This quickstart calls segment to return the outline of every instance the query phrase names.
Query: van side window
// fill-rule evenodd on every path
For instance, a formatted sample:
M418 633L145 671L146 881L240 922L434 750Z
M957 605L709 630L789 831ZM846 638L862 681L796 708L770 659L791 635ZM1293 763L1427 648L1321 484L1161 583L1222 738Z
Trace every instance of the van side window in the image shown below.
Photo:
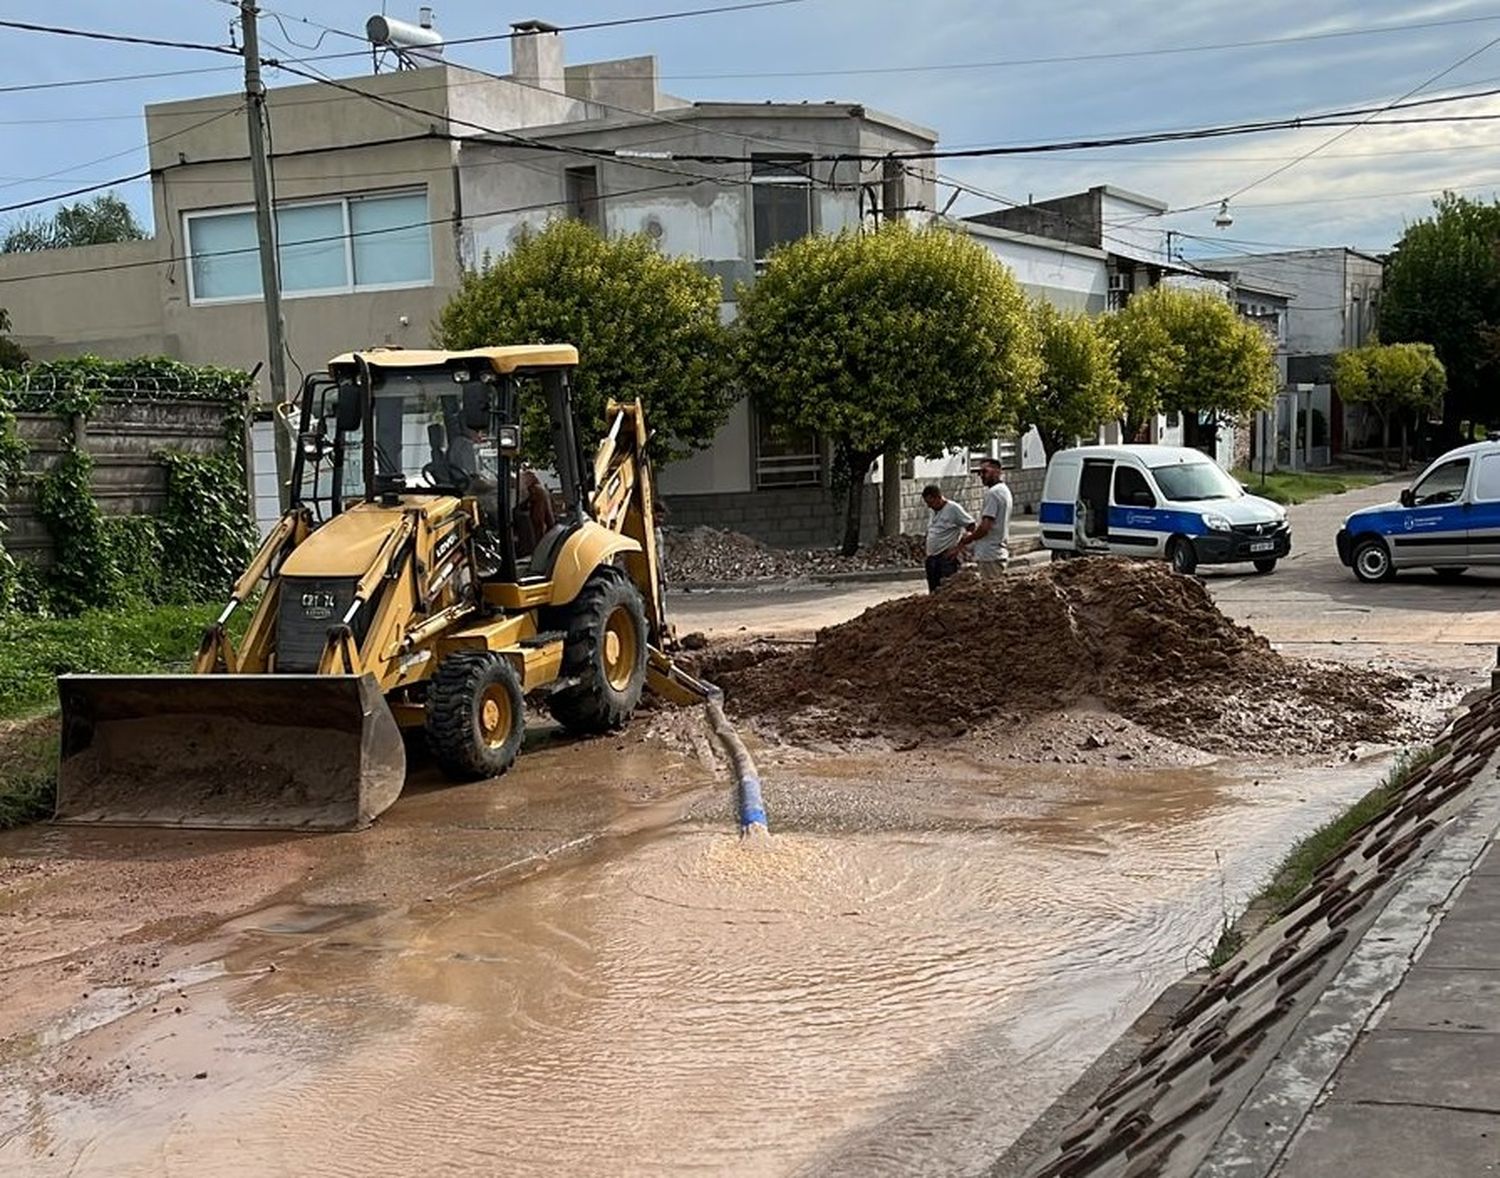
M1466 457L1442 464L1420 481L1413 490L1414 505L1419 507L1439 505L1458 502L1461 497L1467 478L1470 462Z
M1476 501L1488 502L1500 500L1500 453L1482 455L1479 461L1474 497Z
M1157 507L1156 498L1144 476L1139 470L1122 463L1116 466L1114 484L1114 501L1116 505L1133 507L1150 508Z

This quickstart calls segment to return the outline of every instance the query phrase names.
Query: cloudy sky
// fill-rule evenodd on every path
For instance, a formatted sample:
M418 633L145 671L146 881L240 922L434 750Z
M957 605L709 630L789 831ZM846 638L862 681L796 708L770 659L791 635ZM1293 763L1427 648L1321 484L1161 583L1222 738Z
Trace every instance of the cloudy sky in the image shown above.
M668 90L692 99L855 100L935 129L945 147L1045 142L1276 118L1500 87L1500 0L1260 0L1248 4L1223 0L924 0L802 0L775 8L568 34L565 52L570 62L655 52ZM946 163L942 175L1010 200L1054 195L1105 182L1156 196L1179 210L1158 224L1181 232L1184 252L1204 256L1259 246L1338 244L1382 250L1447 187L1485 199L1500 191L1500 95L1426 107L1408 114L1469 116L1468 120L1354 129L1310 158L1271 175L1343 129L1304 129L1188 143ZM0 28L6 70L0 76L0 205L10 205L144 169L144 103L232 91L237 67L196 51L103 44ZM195 42L226 43L233 6L225 0L74 0L50 5L0 3L0 17ZM498 33L512 20L535 17L562 25L712 6L718 0L528 0L499 14L493 0L435 0L438 26L452 39ZM358 34L381 0L261 0L282 21L264 20L265 52L292 57L358 49L355 39L316 26ZM500 42L454 49L453 60L504 72L509 48ZM152 77L75 87L15 91L28 84L126 74ZM1218 199L1232 194L1233 227L1212 226ZM145 217L150 213L144 181L121 189ZM388 15L415 19L416 3L389 0ZM356 58L320 67L356 75L366 66ZM957 211L979 211L996 203L965 194ZM272 86L300 81L272 74Z

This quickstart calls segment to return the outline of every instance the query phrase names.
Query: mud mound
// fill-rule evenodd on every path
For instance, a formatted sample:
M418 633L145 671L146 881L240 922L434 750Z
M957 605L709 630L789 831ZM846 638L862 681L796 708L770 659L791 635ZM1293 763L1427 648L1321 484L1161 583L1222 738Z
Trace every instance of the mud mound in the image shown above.
M1210 751L1280 753L1388 739L1401 721L1387 699L1406 685L1397 675L1284 659L1261 637L1220 614L1201 581L1175 575L1163 564L1094 559L1054 564L1035 573L990 583L961 579L936 595L906 598L876 606L854 620L820 632L813 646L754 660L703 661L703 670L722 684L735 713L765 719L789 735L821 739L955 735L996 722L1019 720L1093 696L1148 730Z

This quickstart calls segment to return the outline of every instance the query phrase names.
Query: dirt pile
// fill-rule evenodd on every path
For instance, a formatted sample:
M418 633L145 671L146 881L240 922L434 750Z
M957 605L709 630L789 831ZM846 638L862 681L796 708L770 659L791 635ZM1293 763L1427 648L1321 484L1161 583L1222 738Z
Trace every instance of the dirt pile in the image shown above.
M1390 739L1403 720L1388 701L1406 687L1400 676L1283 658L1262 638L1219 613L1201 582L1174 574L1163 564L1094 559L1056 564L993 584L961 579L936 595L905 598L876 606L854 620L820 632L814 645L800 650L706 652L699 669L724 686L731 708L741 716L763 719L789 736L822 739L955 735L1095 700L1152 732L1207 750L1275 754Z
M924 539L918 535L884 538L846 558L836 550L822 548L793 550L773 548L741 533L705 527L664 530L664 561L669 582L727 582L766 579L792 579L830 573L922 565L924 554Z

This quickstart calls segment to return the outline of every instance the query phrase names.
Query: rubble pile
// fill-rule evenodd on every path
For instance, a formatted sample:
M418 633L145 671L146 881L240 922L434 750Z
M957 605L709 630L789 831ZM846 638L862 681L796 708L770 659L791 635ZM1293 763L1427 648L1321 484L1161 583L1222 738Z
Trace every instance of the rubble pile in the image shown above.
M699 667L725 689L731 709L794 738L830 739L950 736L1095 701L1149 731L1207 751L1277 754L1391 739L1404 721L1390 701L1408 686L1399 675L1281 657L1262 637L1222 615L1199 580L1175 575L1162 563L1092 559L1053 564L1030 574L989 582L957 580L938 594L888 601L841 625L819 632L815 644L801 649L705 652Z
M669 583L735 582L768 579L792 579L829 573L920 566L925 555L924 540L920 535L883 538L848 558L831 548L793 550L774 548L741 533L702 526L688 529L664 529L664 562Z

